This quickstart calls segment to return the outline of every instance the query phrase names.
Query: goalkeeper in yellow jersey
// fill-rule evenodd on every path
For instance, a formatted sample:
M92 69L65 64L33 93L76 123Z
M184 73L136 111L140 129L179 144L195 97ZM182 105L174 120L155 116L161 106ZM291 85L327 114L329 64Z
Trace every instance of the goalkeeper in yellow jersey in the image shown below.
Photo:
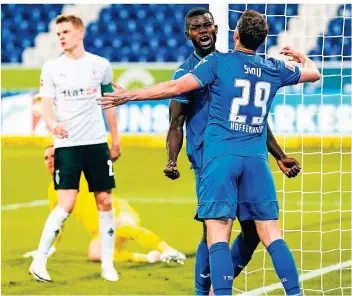
M113 197L113 208L116 221L114 261L147 262L152 263L160 261L169 263L173 261L182 264L186 258L185 255L172 248L152 232L140 225L140 219L138 213L124 200L119 198ZM82 174L80 184L80 189L72 214L92 235L92 240L89 247L88 254L88 258L93 261L100 261L101 257L101 240L99 236L99 221L98 212L93 194L89 192L87 181ZM54 170L54 146L49 146L45 148L45 166L52 175ZM140 245L148 249L153 250L146 254L136 253L130 252L125 249L129 240L134 240ZM50 210L54 209L57 203L58 197L52 180L48 188L48 194ZM50 257L55 251L62 235L63 229L62 229L49 253ZM32 251L24 254L24 257L33 257L37 251Z

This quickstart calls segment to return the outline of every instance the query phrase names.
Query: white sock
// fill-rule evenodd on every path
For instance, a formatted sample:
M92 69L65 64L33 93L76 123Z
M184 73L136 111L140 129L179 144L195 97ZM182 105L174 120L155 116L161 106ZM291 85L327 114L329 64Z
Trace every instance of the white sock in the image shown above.
M99 228L102 246L102 252L101 256L102 268L111 267L113 266L114 251L115 245L115 219L113 210L112 209L108 211L99 211Z
M63 223L69 215L65 210L58 206L57 205L49 215L45 223L44 227L39 244L36 257L34 258L37 260L42 260L46 261L47 255L50 249L58 234Z

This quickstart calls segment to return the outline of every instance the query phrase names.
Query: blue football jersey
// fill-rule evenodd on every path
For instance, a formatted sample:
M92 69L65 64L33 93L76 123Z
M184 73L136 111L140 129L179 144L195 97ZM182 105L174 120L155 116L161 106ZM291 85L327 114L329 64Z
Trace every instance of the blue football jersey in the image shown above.
M268 153L266 144L267 134L267 118L275 95L278 89L283 86L296 84L300 76L300 71L298 67L286 64L282 61L271 58L264 59L257 55L249 54L239 51L225 53L213 53L202 59L199 63L191 72L197 80L201 87L210 86L211 96L207 126L204 138L204 159L231 154L242 156L259 157L267 158Z
M200 170L201 166L203 151L203 147L204 134L209 113L209 99L210 91L208 86L194 91L186 93L172 99L182 103L187 104L186 113L186 151L190 162L195 170ZM174 72L173 79L177 79L188 73L203 59L194 52L190 55L180 67Z

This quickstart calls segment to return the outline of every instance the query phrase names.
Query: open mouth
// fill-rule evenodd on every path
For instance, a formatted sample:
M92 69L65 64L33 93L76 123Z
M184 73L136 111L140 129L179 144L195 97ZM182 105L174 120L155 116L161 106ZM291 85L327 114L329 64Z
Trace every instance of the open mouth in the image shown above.
M205 36L201 36L200 39L200 44L203 46L208 46L210 45L212 41L210 37L211 36L206 35Z
M61 45L63 48L66 44L66 42L61 42Z

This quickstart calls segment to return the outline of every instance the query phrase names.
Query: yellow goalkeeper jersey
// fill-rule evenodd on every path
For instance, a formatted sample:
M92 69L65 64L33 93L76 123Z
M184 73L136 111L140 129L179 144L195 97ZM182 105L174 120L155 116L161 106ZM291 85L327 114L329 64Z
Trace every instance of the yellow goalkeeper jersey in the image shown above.
M93 193L89 192L88 184L83 174L82 173L80 181L80 189L76 201L72 214L87 230L89 232L96 238L99 234L99 219L98 212L95 200ZM127 215L131 217L139 224L139 215L125 200L112 196L113 200L113 208L116 220L122 215ZM50 210L53 210L56 206L58 202L58 197L57 193L54 188L54 183L53 181L49 183L48 191L48 195Z

